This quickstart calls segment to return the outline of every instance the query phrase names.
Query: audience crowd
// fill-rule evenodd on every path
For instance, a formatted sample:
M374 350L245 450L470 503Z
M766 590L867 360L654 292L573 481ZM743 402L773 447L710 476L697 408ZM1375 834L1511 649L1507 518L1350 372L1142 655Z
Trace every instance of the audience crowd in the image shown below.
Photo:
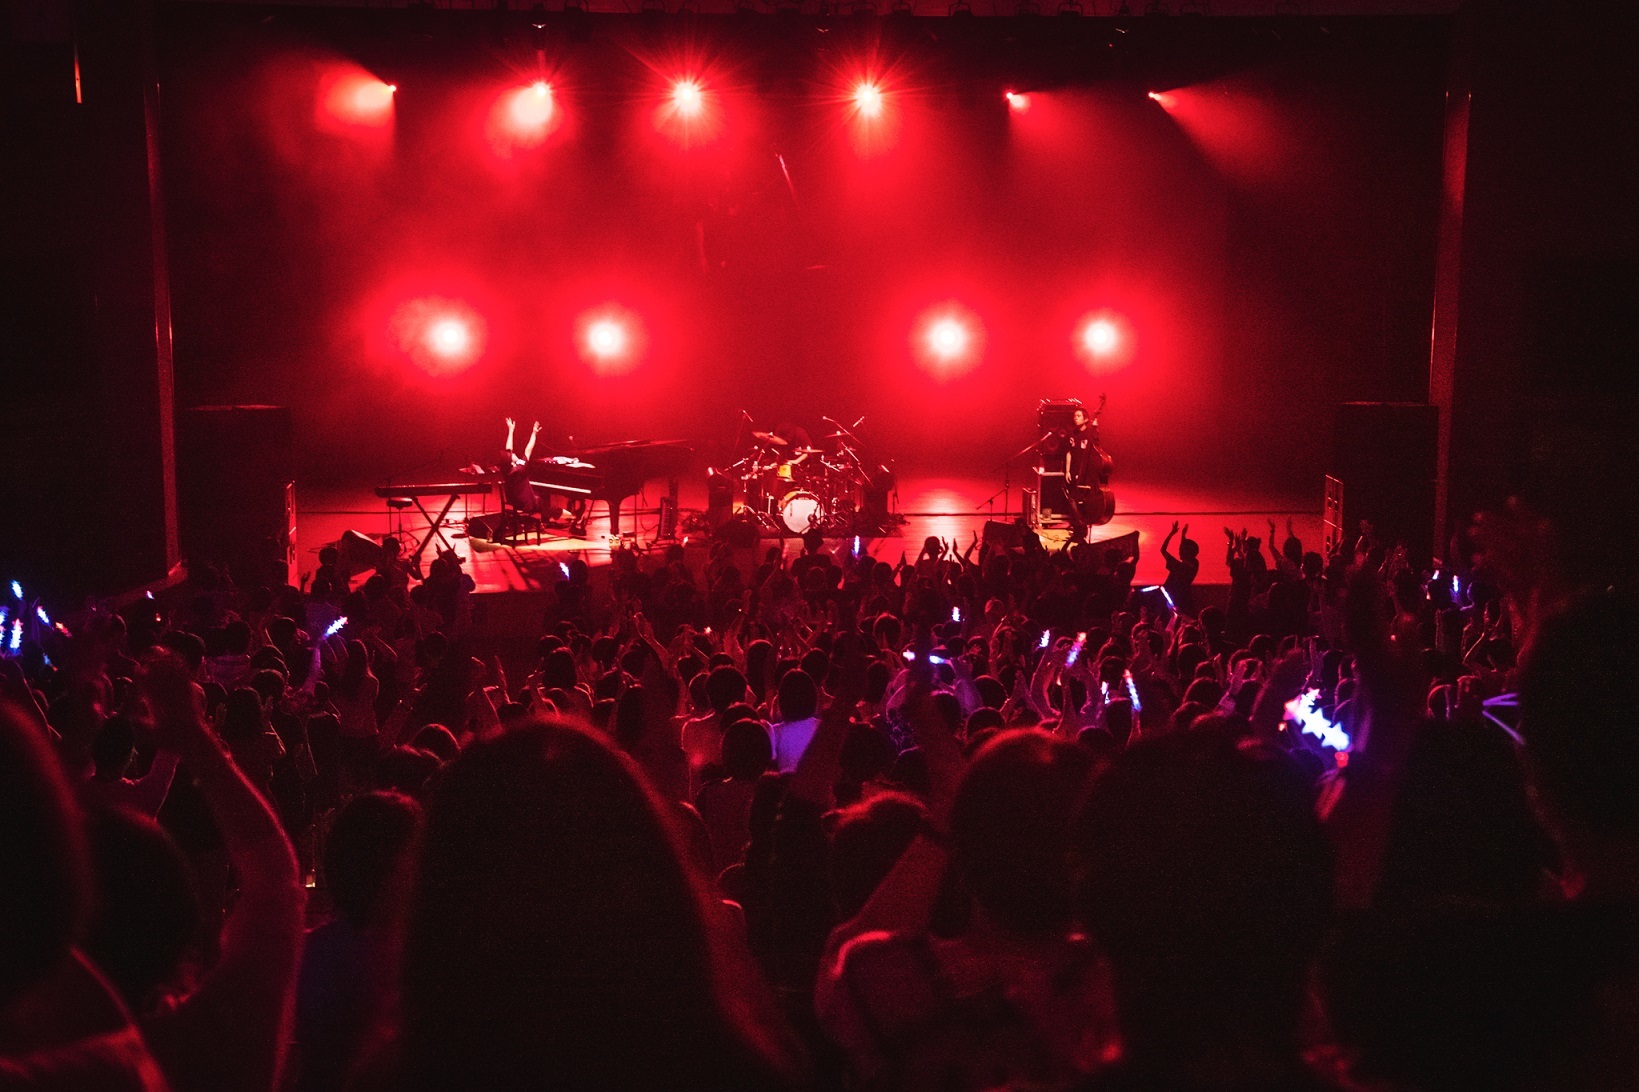
M0 647L0 1088L158 1091L598 1088L1016 1090L1610 1089L1639 1087L1639 730L1625 700L1639 656L1637 604L1612 592L1578 595L1556 578L1539 523L1515 510L1482 520L1453 557L1424 565L1364 532L1326 557L1269 524L1267 539L1224 528L1229 591L1194 587L1201 546L1180 527L1165 539L1166 583L1135 587L1135 559L1104 547L927 543L895 566L814 537L787 548L617 553L605 569L567 562L538 632L500 636L475 628L459 559L447 554L418 582L391 551L367 576L331 548L305 588L240 586L206 566L158 593L51 616L14 586Z

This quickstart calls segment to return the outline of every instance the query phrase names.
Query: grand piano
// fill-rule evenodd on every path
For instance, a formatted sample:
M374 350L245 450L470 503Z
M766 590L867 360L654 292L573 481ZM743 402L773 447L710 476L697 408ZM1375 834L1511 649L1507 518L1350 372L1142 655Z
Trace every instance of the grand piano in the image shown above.
M527 468L528 478L538 497L551 503L560 500L572 514L572 527L579 535L584 533L594 501L604 501L609 511L611 535L619 536L621 523L620 510L626 500L637 495L651 479L668 478L675 493L676 479L688 469L692 447L680 441L650 441L644 440L580 448L563 454L532 459Z

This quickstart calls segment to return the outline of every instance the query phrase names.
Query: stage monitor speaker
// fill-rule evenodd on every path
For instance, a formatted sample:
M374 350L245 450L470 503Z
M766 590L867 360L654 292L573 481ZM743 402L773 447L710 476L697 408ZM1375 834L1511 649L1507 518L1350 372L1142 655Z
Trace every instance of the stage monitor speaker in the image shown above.
M707 487L708 486L706 515L708 526L714 529L721 527L733 517L734 480L730 477L708 469Z
M291 413L287 406L198 406L177 413L177 469L180 534L185 559L224 565L241 584L258 585L299 582L296 546Z
M1011 549L1019 548L1023 545L1021 528L1012 522L988 520L984 523L982 539L983 544L992 548Z
M1415 565L1422 564L1436 552L1433 536L1436 460L1438 437L1438 408L1422 403L1355 402L1338 406L1330 477L1341 485L1341 512L1338 518L1344 543L1352 541L1362 520L1369 521L1383 545L1405 544Z
M713 531L718 539L736 548L749 548L757 546L760 536L760 530L754 518L747 512L742 512Z

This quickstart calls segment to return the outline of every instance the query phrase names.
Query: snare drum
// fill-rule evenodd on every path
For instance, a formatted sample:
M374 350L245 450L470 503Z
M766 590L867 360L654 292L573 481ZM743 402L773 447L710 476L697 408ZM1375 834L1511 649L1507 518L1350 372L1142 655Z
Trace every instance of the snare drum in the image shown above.
M816 495L805 490L793 490L783 497L779 506L779 519L786 530L795 535L801 535L822 522L825 517L824 506Z

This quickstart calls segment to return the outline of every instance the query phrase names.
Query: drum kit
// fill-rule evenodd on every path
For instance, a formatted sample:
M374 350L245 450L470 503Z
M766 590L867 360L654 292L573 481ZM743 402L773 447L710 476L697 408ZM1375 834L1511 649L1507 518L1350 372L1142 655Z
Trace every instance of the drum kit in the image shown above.
M889 497L897 489L892 470L864 454L864 446L853 432L863 420L850 427L822 417L832 429L815 447L775 432L750 430L743 457L726 467L714 469L713 473L736 484L744 501L735 505L737 517L754 523L760 531L797 535L816 529L829 536L884 532L900 518L890 512Z

